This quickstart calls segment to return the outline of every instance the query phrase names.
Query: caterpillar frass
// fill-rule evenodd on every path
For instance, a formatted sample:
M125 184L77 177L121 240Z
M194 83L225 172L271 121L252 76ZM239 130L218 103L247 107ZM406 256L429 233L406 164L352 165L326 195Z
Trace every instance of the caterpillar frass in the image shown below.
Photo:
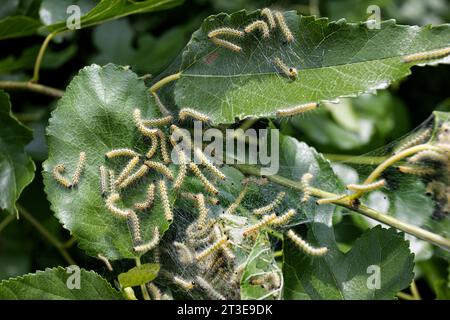
M348 196L346 195L348 194L344 194L342 195L338 195L334 197L318 199L316 202L316 204L321 205L321 204L325 204L334 203L336 201L338 201L343 199Z
M240 30L227 27L221 27L210 31L208 34L208 38L215 38L215 37L224 35L227 36L240 38L244 37L245 33Z
M222 236L222 237L212 244L206 248L196 255L196 257L195 257L197 261L200 261L204 259L214 252L218 250L220 247L228 242L228 237L226 236Z
M197 208L199 212L199 214L197 220L197 225L199 229L202 229L206 227L206 222L208 215L208 210L205 203L205 199L204 194L200 193L196 195Z
M156 133L149 136L149 137L151 141L151 146L147 153L146 152L146 157L147 159L151 159L154 155L156 152L158 148L158 139Z
M106 167L103 165L102 164L99 168L100 174L100 185L101 195L104 196L108 193L109 189L108 182L108 173Z
M142 165L136 172L126 177L123 181L118 187L121 189L125 188L137 180L143 177L147 172L149 168L145 165Z
M210 283L206 281L203 277L199 276L197 276L196 279L196 283L212 298L219 300L226 300L226 298L215 289L214 289Z
M106 153L105 156L109 159L122 156L133 157L139 156L139 154L135 151L131 149L125 148L121 148L117 149L114 149Z
M395 149L394 154L396 154L404 150L424 142L425 140L431 136L432 131L429 127L428 129L424 130L416 135L412 138Z
M403 62L406 63L431 60L440 59L450 55L450 47L446 47L446 48L439 49L420 53L417 53L409 55L402 57Z
M139 218L135 212L130 210L127 219L128 224L131 231L134 246L135 245L139 245L142 241L141 234L141 230Z
M225 210L225 214L231 215L235 213L236 209L238 208L248 191L248 186L249 185L245 184L242 189L238 196L232 204Z
M309 199L311 194L310 191L310 183L313 177L313 175L309 173L306 173L302 176L301 181L301 187L303 191L304 194L302 199L301 202L307 202Z
M169 198L169 197L166 184L164 180L160 180L158 183L160 198L163 206L165 219L170 222L171 221L173 221L173 213L171 209Z
M174 179L173 175L169 168L163 164L155 161L146 160L144 163L147 167L155 170L160 173L164 175L167 179L172 180Z
M220 193L219 192L217 188L203 175L198 167L195 163L191 162L190 164L189 162L189 167L191 170L204 185L206 190L211 193L216 194Z
M116 193L115 182L115 174L114 170L110 170L108 171L109 181L109 191L111 194Z
M143 125L141 117L141 112L140 110L136 108L133 113L135 124L139 131L145 136L151 137L152 134L153 136L156 132L157 134L157 129L150 129Z
M174 118L170 115L160 118L158 118L142 120L141 124L142 123L145 126L164 126L170 124Z
M138 253L143 254L153 249L158 245L160 240L160 236L158 227L155 227L152 240L151 240L148 242L134 247L133 250Z
M55 180L64 187L67 188L71 188L71 183L68 179L61 175L65 171L65 167L64 164L57 164L53 169L52 173Z
M289 209L287 212L273 220L271 224L274 225L278 226L286 224L296 213L296 210L292 209Z
M146 286L149 292L154 300L161 300L162 298L162 294L160 290L153 282L150 282L146 284Z
M291 229L287 232L287 236L293 241L295 245L307 254L311 256L321 256L325 255L328 251L328 248L324 247L316 248L312 246L309 244L299 236Z
M254 31L255 30L260 30L260 31L263 36L263 38L269 38L270 36L269 28L266 22L265 22L261 20L256 20L245 27L244 31L246 32L244 33L250 33Z
M435 151L431 150L425 150L419 152L413 156L409 158L408 157L408 162L414 163L426 160L430 160L439 162L443 162L445 163L448 159L445 155Z
M163 161L163 163L168 164L169 164L171 160L170 157L168 150L166 136L163 131L159 130L158 129L157 133L160 139L160 148L161 154Z
M293 80L297 79L298 75L298 72L296 68L294 67L289 67L279 58L277 57L273 60L278 69L280 69L285 76Z
M422 167L403 166L399 166L398 168L397 166L398 171L405 174L417 175L418 176L423 176L436 174L436 170L432 168Z
M318 103L309 103L296 106L289 108L279 110L276 112L276 116L279 117L285 117L298 115L315 109L318 107Z
M273 221L277 219L277 217L275 213L271 213L273 214L263 216L263 218L257 223L244 230L243 235L244 237L248 237L248 236L264 227L273 223Z
M179 189L182 185L186 176L187 170L186 157L183 151L179 149L181 148L177 145L173 147L176 150L178 158L179 165L179 169L177 177L173 185L173 187L175 190Z
M127 218L130 214L131 210L127 209L121 209L116 206L116 202L120 199L120 195L117 193L113 193L106 199L105 203L108 210L114 215L121 218Z
M203 151L198 148L194 148L195 155L196 155L201 162L213 175L222 180L225 180L226 176L211 162L203 152Z
M194 259L193 253L191 251L187 245L183 243L175 241L176 242L173 242L174 247L178 250L178 260L184 265L188 265L193 263Z
M178 276L173 276L172 281L173 279L173 283L179 286L185 290L188 291L192 290L194 288L194 284L192 280L186 280Z
M139 156L136 156L131 159L122 171L118 177L115 181L115 184L116 186L120 184L126 177L130 175L131 172L138 163L140 159Z
M109 271L113 271L113 268L109 260L104 256L100 254L99 255L98 253L97 258L103 262Z
M291 31L287 25L283 14L281 12L277 11L275 11L274 15L282 32L285 39L288 43L290 43L294 41L294 37Z
M255 209L254 209L252 213L256 215L260 215L274 210L275 209L280 205L284 198L286 194L285 192L279 192L274 201L271 203L265 206Z
M184 108L179 111L179 119L183 121L187 118L189 117L202 122L207 123L210 121L210 118L206 115L195 110L190 108Z
M152 183L148 186L147 190L147 194L146 198L143 202L139 202L134 204L134 208L138 210L144 210L150 208L153 203L154 199L155 185Z
M347 187L347 189L354 191L361 191L366 192L378 189L386 185L386 181L384 179L368 184L349 184L345 187Z
M211 38L211 41L218 46L223 47L232 51L237 52L241 52L243 48L233 43L222 39L216 38Z
M74 187L78 185L79 183L80 178L83 172L85 167L86 157L86 153L84 152L80 152L79 157L79 159L74 173L72 177L71 187Z
M270 29L274 29L276 27L276 23L273 15L271 10L268 8L264 8L261 12L261 16L265 17L267 20L270 27Z

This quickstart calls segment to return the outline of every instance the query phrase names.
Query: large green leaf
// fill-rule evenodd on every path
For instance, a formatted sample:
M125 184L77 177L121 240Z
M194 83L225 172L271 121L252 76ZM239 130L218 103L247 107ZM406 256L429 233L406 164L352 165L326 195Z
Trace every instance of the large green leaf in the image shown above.
M148 263L141 265L137 266L131 269L126 272L119 274L118 279L119 283L122 288L129 287L138 286L154 280L157 276L161 265L157 264Z
M208 115L214 123L233 123L236 118L255 117L274 117L277 110L288 108L305 103L335 100L340 97L355 96L387 87L391 83L408 75L411 67L414 63L404 63L401 56L447 47L450 43L450 25L443 25L434 27L426 26L421 28L397 25L392 20L381 23L381 29L370 29L364 24L351 24L344 21L330 22L326 19L300 16L294 11L285 12L284 16L295 38L292 43L286 43L278 28L272 32L269 39L264 40L256 33L234 41L242 47L242 52L235 52L225 48L218 47L208 39L207 34L213 29L224 26L240 29L260 17L260 11L247 14L244 10L231 15L221 14L207 18L199 30L194 33L191 40L183 53L181 78L177 82L175 88L175 102L181 108L193 108ZM299 69L296 81L281 75L273 61L278 57L289 66Z
M39 21L29 17L25 16L11 16L0 20L0 40L31 35L35 33L40 26L42 25Z
M154 104L143 82L132 72L121 67L110 65L103 67L92 65L81 70L78 76L73 79L52 115L48 129L49 158L44 164L44 181L48 198L52 204L52 208L61 222L79 241L79 246L93 256L100 253L110 259L131 258L136 256L132 249L132 239L126 221L112 215L105 206L105 199L101 196L99 167L103 165L115 171L117 176L125 166L129 159L105 159L105 153L113 149L122 148L131 148L141 153L148 152L149 144L138 131L133 121L133 110L137 108L141 109L143 117L150 118L159 116L159 112ZM158 199L151 212L139 213L143 241L148 241L153 238L154 227L158 227L161 233L168 229L168 223L164 216L160 201ZM78 187L70 189L62 187L53 177L52 171L56 164L65 164L68 177L72 174L77 164L79 155L83 150L86 154L86 167ZM122 191L123 207L132 208L132 204L145 199L148 184L160 176L153 171L137 183Z
M34 274L29 274L0 282L0 300L64 300L68 299L73 300L117 300L121 299L121 294L110 285L106 280L96 273L92 271L80 270L80 288L69 289L68 283L71 284L71 277L78 276L71 270L67 270L61 267L48 269L44 271L38 271Z
M25 152L24 148L32 139L32 134L30 130L22 125L13 115L11 111L11 107L8 95L0 90L0 209L3 209L10 213L16 213L15 203L22 191L34 178L35 165L31 159Z

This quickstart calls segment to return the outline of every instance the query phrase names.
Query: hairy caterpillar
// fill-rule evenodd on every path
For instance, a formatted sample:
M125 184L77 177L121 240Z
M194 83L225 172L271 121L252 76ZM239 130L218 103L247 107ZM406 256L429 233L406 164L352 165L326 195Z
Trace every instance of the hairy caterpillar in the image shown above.
M231 215L235 213L236 209L238 208L248 191L248 185L244 185L243 189L241 191L238 196L232 204L226 209L225 214Z
M166 164L170 163L171 160L169 155L168 150L166 138L166 136L163 131L159 130L158 129L157 133L160 139L161 153L162 159L163 157L163 162Z
M450 47L446 47L446 48L439 49L420 53L410 54L412 55L407 55L402 58L403 62L406 63L421 61L438 59L443 58L449 55L450 55Z
M155 227L152 240L151 240L144 244L136 246L133 249L135 252L143 254L153 249L158 245L160 240L160 236L158 227Z
M132 174L125 178L121 184L120 183L119 188L124 188L130 185L130 184L144 176L147 172L148 171L148 167L146 165L142 165L136 172Z
M194 259L193 254L189 248L186 244L179 242L176 241L172 243L178 250L178 260L184 265L188 265L193 263Z
M257 223L244 230L243 235L245 237L246 237L255 232L259 230L263 227L273 223L273 221L277 219L277 217L275 213L271 213L273 214L263 216L263 218Z
M261 186L267 185L269 181L268 180L267 178L261 178L250 176L252 177L247 177L243 179L242 178L241 184L246 185L244 184L252 183L256 185Z
M158 139L156 133L149 136L151 140L151 146L147 153L146 154L146 158L149 159L153 157L157 150L158 146Z
M197 201L196 198L196 194L195 194L188 192L181 192L180 195L184 198L193 201ZM211 204L214 205L216 205L220 203L219 199L215 197L205 196L206 201Z
M181 148L177 145L173 148L176 150L178 156L179 168L178 174L173 186L174 189L179 189L182 185L186 176L187 170L186 157L183 151L179 149Z
M194 150L195 154L200 160L203 165L214 175L218 178L222 180L225 180L226 176L211 162L203 152L203 151L198 148L195 148Z
M309 173L306 173L302 176L301 181L301 187L303 191L304 194L302 199L301 202L307 202L309 199L311 194L310 191L310 183L313 177L313 175Z
M173 215L170 204L167 188L166 184L164 180L160 180L158 184L159 184L159 190L160 196L164 210L164 215L166 219L166 220L171 221L173 220Z
M279 192L274 201L271 203L265 206L255 209L254 209L252 213L256 215L259 215L272 211L278 207L283 200L286 194L285 192Z
M201 288L205 290L208 295L212 298L214 298L220 300L226 300L226 298L215 289L213 288L211 284L206 281L205 279L200 276L197 276L196 278L196 282Z
M318 103L309 103L300 105L285 109L278 110L275 115L278 117L285 117L297 115L308 111L316 109L318 107Z
M429 128L425 130L424 130L420 133L419 133L414 137L408 141L401 145L397 148L395 149L394 154L396 154L404 150L414 146L426 140L431 134L431 129Z
M214 38L218 36L224 35L228 36L241 38L244 37L245 33L239 30L227 27L221 27L210 31L208 34L208 38Z
M446 162L448 158L444 155L435 151L431 150L425 150L419 152L413 156L409 158L408 157L408 162L416 163L417 162L425 160L431 160L439 162Z
M194 288L194 284L192 280L186 280L178 276L174 276L172 279L174 283L175 284L179 286L185 290L188 291L192 290Z
M80 152L79 157L78 163L76 167L75 171L72 177L72 180L71 187L73 187L79 184L79 180L83 172L85 167L86 157L86 153L84 152Z
M235 258L235 256L231 249L228 248L227 244L222 244L221 247L220 247L223 254L227 259L229 261L233 261ZM222 232L218 224L215 224L213 229L215 238L216 240L221 239L222 235Z
M163 164L153 161L147 160L143 163L148 167L154 169L158 172L162 174L170 180L173 180L173 175L169 168Z
M62 176L62 174L65 170L65 168L64 164L57 164L53 169L53 176L55 180L63 186L67 188L70 188L71 186L71 182L66 178Z
M108 175L106 167L103 165L102 164L99 168L100 174L100 183L101 195L104 196L108 193Z
M435 174L437 172L432 168L419 167L405 166L399 166L397 169L402 173L415 175L419 176L423 176Z
M115 174L114 170L110 170L108 171L109 173L109 183L110 193L116 193L115 184Z
M115 181L115 185L117 185L121 184L123 180L127 177L138 163L140 159L139 156L136 156L131 159L122 171L118 177Z
M345 187L347 187L347 189L354 191L363 191L365 192L374 190L382 187L385 186L386 182L384 179L368 184L349 184Z
M267 20L270 27L270 29L274 29L276 27L276 23L273 15L271 10L268 8L264 8L261 12L261 16L266 17Z
M271 224L274 225L283 225L287 223L296 213L296 210L292 209L289 209L287 212L273 220Z
M199 229L202 229L206 227L206 225L205 225L208 215L208 210L206 207L204 195L201 193L200 193L196 195L197 209L198 207L199 214L197 220L197 225Z
M145 126L162 126L170 124L174 118L170 115L160 118L158 118L142 120L142 124Z
M195 110L190 108L184 108L179 111L179 116L180 120L184 121L187 117L190 117L196 120L207 123L208 122L210 121L210 118L206 115Z
M151 295L154 300L161 300L162 298L162 294L160 290L156 285L151 282L150 282L146 284L146 286Z
M232 277L230 281L233 283L237 283L238 284L240 282L241 278L246 266L246 263L243 263L239 265L234 269Z
M296 68L294 67L288 67L280 58L276 57L273 61L274 61L275 65L289 78L293 80L297 79L298 75L298 72Z
M97 258L100 260L104 263L109 271L113 271L113 268L109 260L104 256L100 254L99 255L98 253Z
M206 190L214 194L218 194L219 192L217 188L203 175L198 167L195 163L192 162L188 164L191 170L204 185Z
M304 240L299 236L291 229L287 232L287 235L296 245L298 247L307 254L313 256L321 256L325 255L328 251L328 248L324 247L317 248L313 247Z
M125 148L120 148L118 149L114 149L106 153L105 155L108 159L116 157L122 156L135 157L140 155L135 151L131 149Z
M228 242L228 238L227 236L223 236L220 238L215 242L196 255L196 259L197 261L201 261L220 248L220 247Z
M216 38L211 38L211 41L218 46L220 46L228 49L235 52L241 52L243 48L233 43L222 39Z
M219 217L222 220L224 220L232 224L239 225L237 226L242 226L246 224L246 222L247 218L240 216L235 215L226 213L222 213L224 214L220 214Z
M159 246L158 246L154 248L153 253L153 259L154 263L160 264L161 262L161 251Z
M113 193L106 199L105 203L108 210L116 216L117 216L121 218L127 218L130 214L131 210L127 209L122 209L118 208L115 204L119 199L120 201L120 195L117 193Z
M134 208L138 210L144 210L150 207L151 207L152 204L154 200L154 196L155 186L152 182L148 187L147 190L147 195L145 201L137 203L134 204Z
M270 36L269 28L265 21L260 20L256 20L245 27L244 31L246 32L244 33L250 33L257 29L259 29L262 34L264 38L269 38Z
M274 15L282 32L285 39L288 43L294 41L294 36L293 36L291 31L287 25L284 17L282 13L278 11L275 11Z
M145 136L151 137L151 135L154 135L157 131L157 129L150 129L143 125L141 117L141 112L140 110L136 108L133 113L135 124L139 131Z
M130 210L127 219L128 224L131 230L132 237L134 246L135 245L140 244L142 241L141 234L141 230L139 218L135 212Z
M316 204L320 205L323 204L333 203L334 202L342 199L348 196L345 194L341 195L338 195L334 197L327 198L323 198L316 201Z

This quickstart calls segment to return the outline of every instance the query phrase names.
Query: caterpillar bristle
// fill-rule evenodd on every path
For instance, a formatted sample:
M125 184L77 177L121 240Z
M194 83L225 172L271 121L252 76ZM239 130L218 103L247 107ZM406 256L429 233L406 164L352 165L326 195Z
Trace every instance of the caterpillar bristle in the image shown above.
M208 38L215 38L215 37L224 35L227 36L240 38L244 37L245 33L240 30L227 27L221 27L210 31L208 34Z
M160 146L161 154L163 161L163 163L168 164L171 162L170 156L168 150L167 141L166 136L163 131L159 130L158 129L157 133L160 139Z
M137 180L143 177L147 172L149 168L145 165L142 165L136 172L126 177L118 187L121 189L125 188Z
M194 259L194 257L192 252L186 244L180 242L174 241L176 242L173 242L174 247L177 248L178 252L178 260L184 265L189 265L193 263Z
M217 38L211 38L211 41L218 46L223 47L232 51L237 52L241 52L243 48L233 43L232 42Z
M198 148L194 148L194 152L197 157L201 162L213 175L222 180L225 180L226 178L225 174L222 173L207 157L203 152L202 150Z
M114 170L110 170L108 171L109 183L109 190L110 194L116 193L115 182L115 174Z
M309 173L305 173L302 177L300 183L301 183L301 187L303 191L304 194L302 199L301 202L304 203L308 201L310 197L311 194L310 189L310 183L313 178L313 175Z
M205 290L208 295L212 298L220 300L226 300L226 298L215 289L213 288L211 284L204 279L203 277L199 276L196 277L196 282L201 288Z
M71 188L71 183L68 179L61 175L65 171L65 167L64 164L59 164L55 166L52 171L54 179L65 188Z
M170 222L173 221L173 214L170 203L166 184L164 180L160 180L158 183L160 198L163 206L165 219Z
M100 186L101 194L104 198L109 191L108 180L108 173L106 167L103 165L102 164L99 168L100 176Z
M432 132L431 128L427 128L429 129L424 130L413 137L407 139L409 140L405 142L395 149L394 154L397 154L402 151L409 148L419 144L423 142L428 138L430 137Z
M275 199L271 203L267 205L253 210L252 213L256 215L260 215L274 210L280 205L284 198L286 194L285 192L279 192Z
M155 186L152 182L148 187L147 189L147 193L146 198L143 202L139 202L134 204L134 208L138 210L144 210L149 208L152 206L154 199Z
M347 189L354 191L361 191L366 192L378 189L386 185L386 181L383 179L372 183L366 184L349 184L345 187L347 187Z
M225 214L231 215L235 213L236 210L239 206L245 197L248 191L248 186L249 185L245 184L242 189L238 196L232 204L225 210Z
M296 246L302 250L302 251L311 256L321 256L325 255L328 251L328 248L324 247L316 248L312 246L304 240L291 229L287 232L287 236L293 241Z
M158 227L155 227L153 234L153 238L149 241L148 242L134 247L133 250L138 253L143 254L153 249L158 245L160 240L160 236Z
M175 284L179 286L185 290L188 291L192 290L194 288L194 284L192 280L186 280L178 276L175 276L172 278L174 283Z
M251 226L244 230L243 235L244 237L248 237L248 236L264 227L273 223L273 221L277 219L277 217L275 213L271 213L273 214L263 216L261 220L257 223Z
M283 72L285 76L293 80L297 79L298 75L298 72L296 68L294 67L289 67L278 57L277 57L273 60L275 64L282 72Z
M99 255L98 253L97 258L103 262L109 271L113 271L113 268L109 260L104 256L100 254Z
M261 12L261 16L265 17L267 20L270 27L270 29L274 29L276 27L276 23L273 15L271 10L268 8L263 8Z
M283 225L285 224L295 216L296 212L296 210L294 209L290 209L287 211L282 215L273 220L271 224L277 226Z
M201 253L196 254L196 257L195 257L197 261L201 261L220 248L220 247L228 242L228 237L226 236L222 236L222 237L212 244L200 252Z
M115 185L117 186L121 184L130 174L131 172L138 163L140 159L139 156L136 156L131 159L122 171L118 177L115 181Z
M265 22L261 20L256 20L245 27L244 31L246 32L244 33L250 33L256 30L259 30L263 36L263 38L269 38L270 36L269 28L266 22Z
M157 118L142 120L142 124L145 126L164 126L170 124L173 120L173 116L169 115L161 118Z
M419 152L413 156L409 158L408 157L408 162L415 163L420 162L425 160L429 160L446 163L448 161L448 157L445 155L441 153L431 150L425 150Z
M84 152L80 152L79 155L79 159L74 173L72 177L71 187L77 186L79 183L80 178L85 168L86 157L86 153Z
M278 110L275 115L278 117L285 117L298 115L315 109L318 107L318 103L306 103L308 104L304 104L285 109Z
M154 155L156 152L158 148L158 138L156 132L154 132L156 133L149 136L151 141L151 146L147 153L146 152L146 157L147 159L151 159Z
M139 131L145 136L150 137L156 133L157 133L157 129L151 128L153 129L147 128L147 127L143 125L141 117L141 110L136 108L133 113L135 124Z
M206 227L206 222L208 215L209 210L207 209L204 196L202 193L198 193L196 196L197 207L199 214L197 220L197 222L198 228L202 229Z
M432 168L421 167L403 166L399 166L397 169L402 173L420 176L423 176L436 174L436 170Z
M281 30L285 39L288 43L290 43L294 41L294 37L291 31L287 25L283 14L281 12L277 11L274 12L275 19L276 19Z
M135 151L131 149L125 148L120 148L118 149L114 149L106 153L105 155L108 159L122 156L135 157L140 155Z
M208 192L215 194L218 194L219 192L217 188L203 175L198 167L195 163L191 162L190 164L189 162L189 167L191 170L203 184Z
M206 115L195 110L190 108L184 108L179 111L179 116L180 120L184 121L185 119L189 117L199 121L207 123L210 122L210 118Z
M163 164L155 161L146 160L144 163L147 167L155 170L160 173L164 175L167 179L172 180L174 179L173 175L169 168Z
M441 49L433 50L425 52L417 53L409 55L403 56L402 59L404 63L408 63L415 62L431 60L440 59L450 55L450 47L446 47Z
M137 215L134 211L129 211L129 213L127 219L131 231L133 243L134 245L138 245L141 244L142 240L141 235L141 230L140 223L139 219Z
M175 190L179 189L182 185L186 176L187 170L186 156L182 150L181 151L178 145L177 145L173 147L177 153L179 165L179 169L177 177L173 185L173 187Z
M116 206L116 202L120 200L120 195L117 193L111 193L105 202L107 209L114 215L121 218L127 218L130 214L131 210L127 209L121 209Z

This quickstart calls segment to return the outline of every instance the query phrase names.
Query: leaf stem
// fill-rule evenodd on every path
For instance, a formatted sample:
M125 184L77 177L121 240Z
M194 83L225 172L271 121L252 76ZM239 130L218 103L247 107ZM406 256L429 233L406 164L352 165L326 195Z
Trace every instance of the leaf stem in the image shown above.
M428 231L419 227L414 226L396 219L393 217L377 211L364 205L365 204L354 205L352 201L348 198L343 198L332 203L344 207L385 224L412 235L420 239L430 242L447 250L450 250L450 240L439 235ZM277 175L266 176L271 181L275 183L301 191L304 191L300 182L291 180ZM317 188L309 187L308 190L312 196L323 198L329 198L336 197L337 195ZM257 176L261 176L259 168L249 165L235 165L239 170L244 173Z
M353 155L333 154L324 154L325 157L329 160L335 162L339 162L355 164L359 164L372 165L379 164L386 160L389 157L383 156L359 156Z
M54 88L35 83L29 82L7 81L0 81L0 89L19 90L26 90L45 95L55 98L59 98L63 96L64 91Z
M399 292L395 295L399 298L405 300L417 300L411 295L403 292Z
M412 295L413 296L415 300L422 300L422 299L419 292L416 284L414 280L413 280L411 284L411 288L410 288Z
M147 289L145 284L141 284L140 286L141 290L144 300L151 300ZM140 257L136 257L135 260L136 266L141 266L141 264Z
M0 222L0 232L4 229L13 221L15 216L10 214Z
M42 225L36 220L32 214L19 204L17 204L17 207L21 216L22 216L40 232L42 236L50 242L59 252L69 265L75 265L76 263L58 240Z
M173 74L166 77L160 80L150 87L150 89L149 89L151 93L155 93L158 90L167 84L173 81L178 80L181 76L181 72L178 72L180 73Z
M39 77L40 67L46 50L49 44L52 39L58 32L55 31L47 35L38 53L38 55L36 59L34 67L33 76L30 82L35 83L39 81Z

